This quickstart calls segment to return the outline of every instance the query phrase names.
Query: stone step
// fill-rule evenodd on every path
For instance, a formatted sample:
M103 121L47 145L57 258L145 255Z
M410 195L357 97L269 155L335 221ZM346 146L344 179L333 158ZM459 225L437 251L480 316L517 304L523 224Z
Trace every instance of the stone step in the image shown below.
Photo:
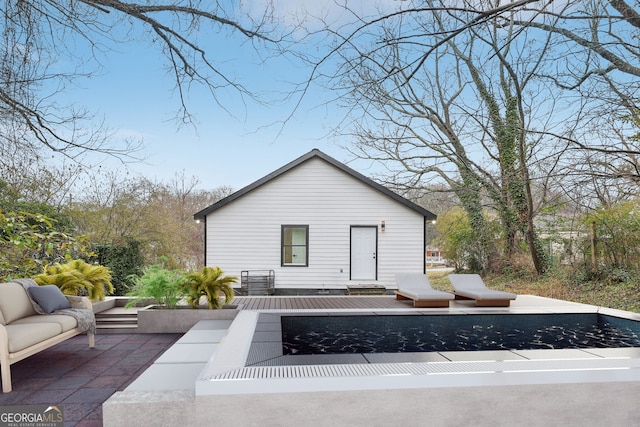
M137 317L106 317L108 318L100 317L96 317L96 323L99 324L137 324Z
M115 307L96 313L96 324L97 332L102 334L109 333L135 333L137 329L137 309L133 308Z
M142 309L134 307L132 308L118 307L114 307L106 310L101 311L96 314L99 315L136 315L138 310Z
M117 324L98 324L96 325L97 329L126 329L137 328L137 324L126 324L121 323Z
M137 319L137 313L126 313L122 314L118 313L98 313L95 315L96 319Z
M129 313L107 313L103 312L101 313L96 313L96 318L137 318L137 312Z

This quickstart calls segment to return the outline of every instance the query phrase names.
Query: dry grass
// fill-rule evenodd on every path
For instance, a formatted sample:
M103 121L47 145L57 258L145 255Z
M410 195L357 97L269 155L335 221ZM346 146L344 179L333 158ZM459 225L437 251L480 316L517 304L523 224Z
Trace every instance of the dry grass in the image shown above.
M502 290L522 295L527 294L564 300L636 312L640 313L640 278L622 283L596 283L592 282L579 284L573 283L569 280L552 276L528 276L516 278L496 275L482 278L489 288ZM436 289L447 291L452 289L447 277L448 272L435 271L427 273L432 285Z

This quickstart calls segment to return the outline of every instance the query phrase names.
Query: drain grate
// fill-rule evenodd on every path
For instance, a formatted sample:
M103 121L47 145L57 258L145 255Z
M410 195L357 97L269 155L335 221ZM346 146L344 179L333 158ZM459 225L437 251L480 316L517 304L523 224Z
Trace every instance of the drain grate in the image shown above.
M561 360L486 361L458 362L391 363L385 364L310 365L245 367L227 372L208 378L209 381L223 380L262 379L309 378L340 377L388 376L415 375L455 374L514 372L556 371L567 370L594 370L628 368L630 360L626 359L613 360L609 359L565 359Z

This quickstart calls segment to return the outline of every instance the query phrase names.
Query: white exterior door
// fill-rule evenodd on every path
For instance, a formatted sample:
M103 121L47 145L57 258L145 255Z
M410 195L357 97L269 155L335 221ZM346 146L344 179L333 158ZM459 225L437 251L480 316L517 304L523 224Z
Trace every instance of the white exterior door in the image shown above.
M377 280L377 226L351 226L351 280Z

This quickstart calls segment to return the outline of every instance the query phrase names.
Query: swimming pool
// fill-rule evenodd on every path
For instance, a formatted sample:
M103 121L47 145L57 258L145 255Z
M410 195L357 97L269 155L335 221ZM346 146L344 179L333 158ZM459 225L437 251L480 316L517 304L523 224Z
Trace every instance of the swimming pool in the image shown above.
M640 347L640 322L596 313L570 313L566 314L479 314L415 316L407 315L281 316L282 355L305 355L361 353L390 353L507 350Z
M508 308L477 308L454 302L449 309L338 309L306 310L294 308L283 310L243 310L239 313L210 363L206 366L196 384L196 396L219 399L221 395L233 395L234 399L247 397L247 404L273 396L284 405L295 405L297 397L309 395L324 407L345 407L350 415L359 407L356 419L378 411L383 401L395 410L398 405L388 403L396 400L402 405L417 407L441 398L443 393L453 389L451 398L456 402L466 389L474 399L480 396L490 396L485 404L493 408L496 401L510 401L517 407L543 408L538 396L548 396L549 388L566 387L571 395L581 394L574 389L582 386L591 391L584 395L587 401L604 402L600 387L612 384L625 388L611 393L628 404L640 385L640 347L469 351L414 352L397 353L283 354L282 318L286 317L399 316L419 317L494 314L509 316L527 314L558 314L595 313L640 322L639 314L532 296L519 296L516 305ZM567 411L563 398L554 399L561 407L561 415ZM352 401L356 395L358 405L343 405L344 401ZM585 407L601 410L601 406L584 403ZM396 417L389 417L386 423L397 421ZM550 420L562 419L556 413ZM498 397L499 390L504 390L503 398ZM614 407L610 402L604 405L610 409ZM505 390L494 386L510 386ZM619 405L612 413L621 410ZM397 398L405 390L407 394ZM478 414L476 407L471 413Z

